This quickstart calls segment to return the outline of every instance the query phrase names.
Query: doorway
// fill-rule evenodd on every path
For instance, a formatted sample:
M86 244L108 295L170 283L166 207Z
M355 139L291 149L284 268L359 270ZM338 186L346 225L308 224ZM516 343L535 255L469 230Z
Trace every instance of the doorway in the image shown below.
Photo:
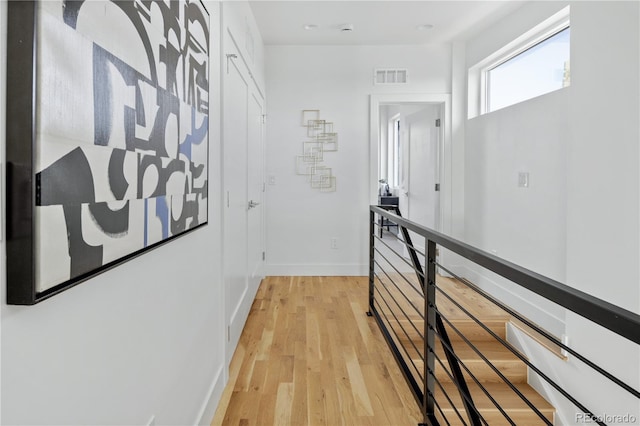
M379 180L392 171L389 167L390 140L394 131L399 134L398 149L398 177L395 192L398 196L401 212L411 220L440 232L449 233L451 228L451 203L452 197L451 170L451 96L447 94L382 94L370 96L370 204L378 204ZM399 132L395 127L400 117Z
M223 184L225 200L223 224L224 254L225 317L227 329L226 359L228 365L236 347L263 274L264 258L264 213L263 202L264 194L263 161L264 157L263 136L264 99L235 43L232 39L226 46L227 58L223 80Z
M442 105L431 103L396 103L394 104L380 104L379 109L381 128L378 147L380 153L378 179L386 181L393 196L397 197L402 216L431 229L439 230L440 202L439 192L440 149L442 136L441 127Z

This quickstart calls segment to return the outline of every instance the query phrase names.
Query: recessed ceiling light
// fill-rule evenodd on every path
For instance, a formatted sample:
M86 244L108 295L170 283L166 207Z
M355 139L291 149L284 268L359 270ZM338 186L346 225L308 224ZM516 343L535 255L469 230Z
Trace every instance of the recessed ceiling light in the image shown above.
M308 30L310 31L318 29L318 25L312 24L306 24L302 27L306 30Z
M419 25L415 28L418 30L429 30L434 28L434 25L430 24L422 24L424 25Z
M338 25L338 29L343 32L349 32L354 30L354 28L353 24L348 23L346 24L342 24Z

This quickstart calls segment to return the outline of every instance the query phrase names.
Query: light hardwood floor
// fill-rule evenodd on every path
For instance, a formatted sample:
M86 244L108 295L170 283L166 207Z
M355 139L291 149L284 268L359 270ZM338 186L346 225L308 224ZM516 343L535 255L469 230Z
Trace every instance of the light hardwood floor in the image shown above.
M230 367L230 379L213 421L213 425L415 425L421 422L420 411L373 318L367 317L368 277L267 277L261 284Z

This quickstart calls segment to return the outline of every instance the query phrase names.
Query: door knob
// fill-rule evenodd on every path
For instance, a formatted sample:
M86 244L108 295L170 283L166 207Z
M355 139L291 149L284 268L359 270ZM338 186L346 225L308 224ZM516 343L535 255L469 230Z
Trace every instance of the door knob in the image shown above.
M249 209L257 207L257 206L261 204L258 202L253 201L255 200L250 200L248 203L248 207Z

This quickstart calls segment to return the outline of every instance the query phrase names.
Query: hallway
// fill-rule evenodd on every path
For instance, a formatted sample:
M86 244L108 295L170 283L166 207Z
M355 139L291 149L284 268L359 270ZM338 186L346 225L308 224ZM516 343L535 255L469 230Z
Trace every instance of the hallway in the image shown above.
M261 284L230 367L230 378L212 425L239 425L285 424L300 425L394 425L419 423L420 413L402 375L373 318L366 316L368 279L364 277L267 277Z

